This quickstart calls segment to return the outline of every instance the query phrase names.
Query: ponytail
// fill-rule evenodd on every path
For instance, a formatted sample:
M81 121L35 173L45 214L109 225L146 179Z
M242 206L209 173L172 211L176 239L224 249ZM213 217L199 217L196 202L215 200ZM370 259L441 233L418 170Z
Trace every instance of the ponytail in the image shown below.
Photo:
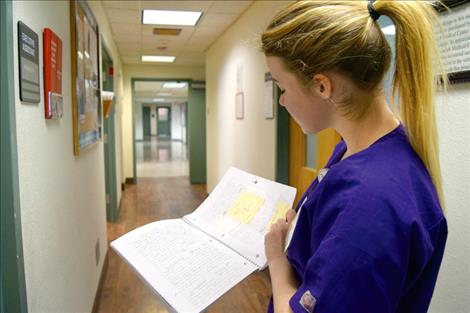
M305 83L309 82L315 73L331 70L337 71L347 76L362 90L372 91L380 86L391 63L391 50L376 20L379 15L385 15L392 19L396 27L396 69L393 81L393 93L392 102L398 96L398 103L394 103L394 108L399 107L398 113L405 127L410 143L426 167L434 184L443 207L443 198L439 160L439 154L434 105L434 96L438 81L442 80L444 89L447 85L447 79L440 60L433 27L440 24L438 15L430 1L404 1L378 0L372 3L365 1L338 0L334 1L317 0L294 2L276 15L261 36L262 50L266 56L281 57L286 67ZM339 108L348 118L357 119L369 109L363 102L352 105L346 102L339 104Z
M434 107L436 87L441 83L445 91L447 84L447 76L440 60L439 51L434 33L435 27L440 25L438 15L432 5L426 1L383 1L379 0L374 3L374 8L378 13L388 16L394 22L396 29L396 69L393 80L393 94L392 99L398 98L399 114L406 130L410 143L425 165L431 177L437 191L442 207L444 207L444 202L439 158L438 137Z

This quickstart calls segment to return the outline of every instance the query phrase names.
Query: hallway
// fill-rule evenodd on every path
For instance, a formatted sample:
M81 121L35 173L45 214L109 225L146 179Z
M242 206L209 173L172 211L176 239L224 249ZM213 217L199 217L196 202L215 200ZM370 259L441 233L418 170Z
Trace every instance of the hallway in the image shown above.
M173 177L169 178L140 178L138 185L127 185L122 197L120 217L115 223L107 223L107 229L109 242L133 229L156 220L177 218L194 211L207 196L205 184L190 185L187 177ZM139 278L136 273L109 247L107 259L107 268L103 272L102 281L99 287L93 313L146 313L169 312L165 306ZM263 271L251 275L209 307L208 312L265 312L271 292L268 271Z
M136 142L137 175L139 178L144 177L174 177L189 176L189 166L187 145L181 141L179 141L164 139L153 136L151 138L141 141Z

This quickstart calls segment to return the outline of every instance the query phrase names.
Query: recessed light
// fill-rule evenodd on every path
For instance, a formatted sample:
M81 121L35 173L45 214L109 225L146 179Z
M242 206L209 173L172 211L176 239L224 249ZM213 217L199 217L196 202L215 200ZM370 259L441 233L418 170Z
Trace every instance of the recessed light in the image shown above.
M173 89L182 88L186 87L186 83L185 82L181 83L177 82L167 82L163 84L163 88L168 89Z
M157 10L143 10L142 19L143 24L168 25L193 26L197 23L203 12L181 11Z
M144 55L141 60L143 61L141 62L165 62L170 63L174 61L176 57L172 56L154 56Z

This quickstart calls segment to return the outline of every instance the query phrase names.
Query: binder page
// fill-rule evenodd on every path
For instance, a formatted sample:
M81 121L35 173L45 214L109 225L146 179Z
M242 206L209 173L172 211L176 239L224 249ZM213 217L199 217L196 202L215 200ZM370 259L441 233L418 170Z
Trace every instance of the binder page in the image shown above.
M237 251L261 268L266 266L266 258L264 250L264 237L273 222L280 218L285 218L285 213L292 205L296 192L295 188L255 176L235 168L231 168L225 175L206 200L192 213L184 217L185 220Z
M171 307L179 312L200 312L258 268L227 247L179 219L154 222L143 226L124 235L111 243L112 248L132 266L139 274L156 292L160 294Z

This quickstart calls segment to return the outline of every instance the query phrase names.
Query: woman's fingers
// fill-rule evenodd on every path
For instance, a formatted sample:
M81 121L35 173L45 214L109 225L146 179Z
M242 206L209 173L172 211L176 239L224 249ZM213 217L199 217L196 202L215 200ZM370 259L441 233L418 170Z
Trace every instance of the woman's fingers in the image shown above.
M296 215L296 211L292 210L294 209L289 209L286 213L286 219L287 223L289 223L290 224L294 219Z

